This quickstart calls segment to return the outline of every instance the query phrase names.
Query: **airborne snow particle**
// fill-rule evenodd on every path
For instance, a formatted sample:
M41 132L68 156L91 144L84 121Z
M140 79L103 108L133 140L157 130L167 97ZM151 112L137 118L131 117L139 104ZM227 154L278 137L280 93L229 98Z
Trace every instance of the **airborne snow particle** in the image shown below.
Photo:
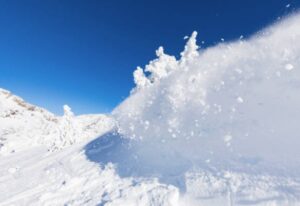
M243 98L239 97L237 98L237 102L242 103L244 102Z
M230 147L231 145L232 136L229 134L224 136L224 141L227 147Z
M285 69L289 71L295 68L294 67L292 64L286 64L285 67Z
M224 142L228 143L229 142L232 140L232 136L228 134L224 136Z
M10 169L9 167L8 172L12 174L17 172L18 170L18 168L14 167L11 168Z
M276 76L280 77L281 75L281 74L278 70L276 73Z

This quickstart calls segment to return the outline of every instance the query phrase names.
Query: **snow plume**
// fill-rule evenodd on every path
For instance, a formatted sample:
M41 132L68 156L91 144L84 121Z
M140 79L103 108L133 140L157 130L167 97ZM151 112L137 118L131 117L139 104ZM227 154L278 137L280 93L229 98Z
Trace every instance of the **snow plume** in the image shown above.
M152 166L164 167L170 171L175 168L187 168L204 166L210 168L230 168L234 170L263 170L273 168L271 172L285 172L299 174L300 168L299 149L300 95L299 91L300 85L300 15L294 15L264 30L247 40L241 39L228 43L221 43L214 47L199 51L196 42L196 31L191 35L181 55L181 59L177 60L172 56L165 55L161 46L157 51L158 58L150 62L146 67L145 71L151 73L147 78L140 68L134 73L138 89L112 112L117 120L119 125L119 131L123 136L133 139L131 144L135 145L136 156ZM142 77L140 82L137 77Z
M165 77L172 71L176 68L177 64L176 60L174 56L170 56L164 53L163 47L159 47L156 52L156 54L158 58L152 61L146 66L145 71L151 73L150 78L151 82L154 82L159 80L160 79Z
M137 85L133 92L119 107L114 110L112 116L94 115L74 116L68 106L64 107L65 114L60 118L42 109L27 103L5 90L0 90L0 154L8 155L0 159L0 170L1 178L0 191L0 205L99 205L166 206L275 205L300 205L300 154L299 150L300 94L300 15L295 15L261 32L248 40L241 39L231 43L223 43L211 48L198 50L195 31L189 38L180 59L165 54L161 46L157 51L157 58L149 63L145 68L146 75L141 67L134 72L134 78ZM45 145L51 150L59 150L52 153L40 150L40 145ZM101 134L105 134L87 144L79 143Z
M156 51L156 55L158 58L151 61L150 62L145 68L145 72L149 72L150 74L148 79L144 73L144 71L141 67L137 67L133 74L137 89L142 88L161 79L166 77L173 71L177 69L179 65L183 67L185 67L185 63L192 60L199 55L198 51L197 51L199 47L196 43L197 32L195 31L194 31L188 41L183 52L181 53L181 57L180 61L177 61L175 57L165 54L164 51L163 47L159 47Z
M181 52L181 58L180 63L183 64L187 61L191 61L192 60L199 55L198 51L199 47L196 43L197 32L195 31L194 31L191 36L188 40L186 44L183 52Z
M148 85L149 85L150 81L149 80L145 75L142 68L138 67L137 68L136 70L135 70L133 74L134 78L134 81L136 85L137 89L142 88Z

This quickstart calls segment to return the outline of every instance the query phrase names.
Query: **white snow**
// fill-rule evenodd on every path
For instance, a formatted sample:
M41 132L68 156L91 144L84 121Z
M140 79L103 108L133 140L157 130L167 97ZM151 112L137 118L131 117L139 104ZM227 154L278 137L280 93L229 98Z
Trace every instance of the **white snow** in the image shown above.
M292 64L286 64L285 67L285 69L289 71L295 68L294 67Z
M299 93L300 77L300 45L296 43L300 38L299 15L296 15L266 29L249 39L228 43L222 43L212 48L201 50L196 46L196 32L192 35L177 62L176 67L163 78L157 78L146 87L134 93L112 112L119 125L119 133L130 139L141 139L136 142L130 141L131 152L144 164L150 165L151 169L143 170L139 175L149 177L159 173L160 181L170 183L185 191L187 186L186 179L181 177L192 169L194 173L206 170L218 172L228 170L235 175L243 174L252 181L253 176L269 175L271 179L275 178L278 188L284 187L284 191L275 191L281 198L271 198L268 191L264 189L260 192L249 191L241 195L239 191L240 187L230 195L234 205L245 204L248 200L236 200L242 197L250 197L257 200L248 203L265 205L269 204L280 205L285 204L292 205L299 200L299 189L291 189L292 185L299 183L300 165L299 138L298 125L300 114L300 97ZM284 176L291 177L292 184L281 186L278 178ZM126 160L134 172L140 166L134 161ZM264 184L263 179L257 178L257 185ZM283 68L294 71L278 73ZM208 195L213 199L217 196L213 192ZM135 130L127 129L134 124ZM292 194L286 191L298 191ZM286 197L287 192L292 198ZM179 178L169 178L174 175ZM198 204L203 203L199 199Z
M244 101L242 97L238 97L237 100L239 103L243 103Z
M56 116L41 108L34 106L5 90L0 89L0 205L103 205L164 206L277 205L300 205L300 140L298 125L300 121L300 43L300 15L294 15L260 32L251 38L228 43L224 42L214 47L202 50L196 44L196 32L192 33L179 59L164 53L162 46L156 51L157 59L153 60L143 69L138 67L134 74L136 86L129 97L116 108L111 115L74 115L69 106L64 105L64 116Z
M137 89L142 88L148 85L149 85L150 82L149 79L147 79L144 73L142 68L138 67L137 68L134 72L133 74L134 78L134 81L137 87Z
M12 94L8 91L0 88L0 156L5 155L29 149L33 147L42 145L47 147L48 150L58 150L71 145L77 142L86 141L98 136L110 130L113 126L113 119L104 115L87 115L75 116L68 105L64 105L64 114L62 117L56 116L46 110L30 104L26 102L21 98Z

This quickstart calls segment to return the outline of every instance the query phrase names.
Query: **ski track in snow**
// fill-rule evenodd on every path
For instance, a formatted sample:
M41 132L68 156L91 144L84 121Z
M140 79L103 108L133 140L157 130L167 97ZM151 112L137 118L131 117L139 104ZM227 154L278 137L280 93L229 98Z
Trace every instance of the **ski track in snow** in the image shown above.
M89 115L75 116L68 106L64 105L64 115L60 117L31 104L3 89L0 89L0 205L89 205L112 206L122 205L143 206L213 206L228 205L295 206L300 205L300 156L299 147L300 93L300 14L290 17L262 31L248 40L241 39L230 43L224 43L202 51L196 44L196 31L189 38L179 60L172 56L165 54L161 46L156 52L158 58L152 61L143 69L139 67L133 74L136 85L130 96L109 115Z

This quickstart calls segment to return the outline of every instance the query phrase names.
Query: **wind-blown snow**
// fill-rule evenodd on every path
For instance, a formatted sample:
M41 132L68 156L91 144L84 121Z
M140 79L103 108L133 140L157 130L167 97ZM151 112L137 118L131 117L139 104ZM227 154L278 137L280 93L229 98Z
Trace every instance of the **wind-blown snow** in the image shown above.
M112 112L112 117L99 115L75 116L68 106L64 106L64 116L57 117L43 109L33 106L4 90L0 90L0 155L0 205L97 205L170 206L271 205L300 205L300 139L298 127L300 118L300 14L290 17L266 29L249 39L241 38L235 42L223 43L208 49L200 49L196 42L197 32L192 33L179 59L164 53L162 46L156 51L157 59L153 60L143 69L139 66L133 75L136 87L131 91L131 95ZM86 141L96 135L100 136L87 144Z
M150 161L156 160L158 165L161 158L154 158L154 156L176 154L175 159L170 157L170 161L181 158L185 159L184 164L189 161L192 166L204 164L208 166L236 169L258 169L285 170L299 174L300 162L299 140L300 104L300 46L298 42L300 38L300 31L299 16L294 16L261 32L248 40L241 40L229 43L222 43L215 47L204 50L198 50L196 43L196 31L191 35L179 60L175 61L174 58L162 53L161 46L157 52L158 59L151 61L145 70L151 83L143 85L138 84L133 94L122 103L113 113L119 124L119 130L124 136L134 139L141 139L138 143L143 156ZM152 149L147 156L144 152L151 145Z
M300 172L299 132L300 112L300 43L300 16L296 15L262 31L248 40L240 40L228 43L222 43L214 47L199 51L196 42L196 31L190 37L180 59L175 61L174 57L164 54L161 46L157 52L158 58L150 62L145 68L143 76L141 68L137 69L147 84L140 84L133 90L132 95L113 111L114 116L118 122L119 130L123 137L131 139L127 144L130 149L129 154L134 155L138 161L125 156L127 168L131 168L133 174L140 169L141 161L150 168L142 171L138 175L145 176L160 174L160 179L175 185L184 190L190 187L184 175L191 170L195 173L209 170L216 173L223 171L243 173L251 180L256 174L267 174L275 178L285 176L294 177L297 183ZM242 187L235 185L234 197L240 198ZM299 190L289 188L295 192L293 198L299 199ZM256 196L252 191L244 195L250 197ZM190 191L196 191L198 187L196 183ZM258 193L268 200L270 192L265 195ZM235 205L249 200L245 200L235 201ZM215 196L215 191L207 196ZM137 75L134 82L139 82ZM117 160L119 164L125 160ZM170 176L177 177L170 180ZM230 176L229 181L234 182Z

